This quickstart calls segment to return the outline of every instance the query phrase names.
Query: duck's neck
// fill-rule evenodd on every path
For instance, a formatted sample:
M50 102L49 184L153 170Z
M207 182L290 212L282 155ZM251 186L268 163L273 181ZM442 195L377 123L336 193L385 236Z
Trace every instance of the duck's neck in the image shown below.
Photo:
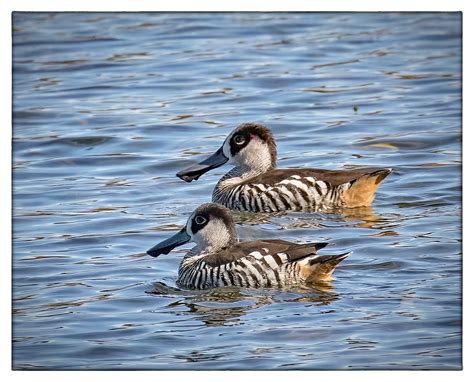
M211 245L204 246L198 245L191 249L184 257L181 262L181 266L185 268L193 265L197 261L203 258L207 258L211 257L218 256L226 249L233 246L237 243L237 238L232 238L224 242L216 242Z
M236 239L231 237L221 238L216 238L211 244L203 245L197 245L195 249L195 255L202 256L213 255L218 253L227 248L232 246L236 244Z
M222 177L219 181L217 185L220 189L231 187L235 187L235 186L243 183L249 179L260 175L272 169L274 166L263 163L262 162L262 166L255 166L251 167L247 166L237 166L233 168Z

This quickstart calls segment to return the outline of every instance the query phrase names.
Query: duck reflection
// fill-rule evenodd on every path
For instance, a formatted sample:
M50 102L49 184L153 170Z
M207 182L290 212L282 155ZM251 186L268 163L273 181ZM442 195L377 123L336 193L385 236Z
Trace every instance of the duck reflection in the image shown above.
M257 214L252 212L248 212L232 211L232 214L236 224L257 225L270 223L272 218L286 215L288 212L266 213L259 213Z
M194 316L200 320L207 326L231 326L239 324L243 316L249 311L272 303L271 296L246 296L237 289L236 290L216 293L206 294L189 297L169 305L183 305L190 309L188 313Z
M386 221L382 216L374 212L371 206L363 207L342 210L341 215L342 219L347 222L358 222L354 225L357 227L364 228L370 228L372 229L377 228Z
M344 221L352 223L352 222L356 222L352 227L367 228L379 231L370 236L400 236L396 229L399 227L403 217L397 214L380 215L374 212L371 206L368 207L363 207L344 210L341 215Z
M167 308L173 309L184 306L189 310L185 313L194 316L208 326L229 326L238 325L249 311L274 303L291 302L299 302L312 303L319 306L326 306L339 299L339 295L333 291L333 287L330 282L319 283L291 288L279 289L264 288L260 289L253 289L230 287L219 288L203 291L194 291L183 290L158 282L153 285L153 289L146 293L178 297L178 299L169 304Z
M399 224L393 221L390 217L381 215L375 212L371 205L366 207L350 208L335 208L309 212L306 211L298 212L260 213L259 214L244 212L233 213L236 223L243 225L256 225L274 223L277 218L284 218L280 225L283 229L302 228L319 228L328 226L333 222L340 224L342 222L348 223L352 227L375 229L384 231L388 228L395 227ZM399 234L395 231L390 231L390 235L395 236Z

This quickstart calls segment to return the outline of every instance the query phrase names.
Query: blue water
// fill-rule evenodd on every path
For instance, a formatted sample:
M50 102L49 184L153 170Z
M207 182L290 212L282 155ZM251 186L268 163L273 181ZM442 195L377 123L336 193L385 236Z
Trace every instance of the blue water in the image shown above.
M14 13L13 26L13 369L342 369L461 369L461 13ZM324 253L354 252L337 268L334 281L325 288L261 289L218 289L202 292L180 290L175 284L179 262L188 246L154 260L143 252L176 231L199 204L209 201L214 184L230 167L221 167L186 185L174 173L214 152L234 127L247 120L268 124L277 138L280 167L314 167L336 169L362 165L394 168L394 172L382 183L372 207L332 213L293 213L278 215L235 214L240 239L279 238L297 242L326 241L333 243Z

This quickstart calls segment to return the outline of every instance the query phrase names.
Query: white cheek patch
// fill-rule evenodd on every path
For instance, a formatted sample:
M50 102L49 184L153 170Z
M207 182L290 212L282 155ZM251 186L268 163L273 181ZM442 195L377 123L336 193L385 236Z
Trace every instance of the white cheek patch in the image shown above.
M231 240L231 236L225 224L221 220L217 219L211 219L204 228L200 230L193 236L193 240L200 248L202 251L206 248L212 247L219 248L224 246Z
M247 146L238 153L238 160L240 164L243 164L252 168L267 168L271 167L272 161L271 154L268 146L264 143L258 138L254 138L249 142Z

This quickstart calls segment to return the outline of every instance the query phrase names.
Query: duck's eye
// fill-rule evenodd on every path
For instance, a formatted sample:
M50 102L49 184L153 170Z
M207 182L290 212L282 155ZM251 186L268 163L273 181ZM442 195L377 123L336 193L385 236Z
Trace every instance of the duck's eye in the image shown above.
M207 221L207 219L202 216L199 215L195 217L194 220L198 225L202 225L206 223Z
M241 145L244 143L245 143L245 137L239 134L235 136L234 137L233 139L236 144Z

